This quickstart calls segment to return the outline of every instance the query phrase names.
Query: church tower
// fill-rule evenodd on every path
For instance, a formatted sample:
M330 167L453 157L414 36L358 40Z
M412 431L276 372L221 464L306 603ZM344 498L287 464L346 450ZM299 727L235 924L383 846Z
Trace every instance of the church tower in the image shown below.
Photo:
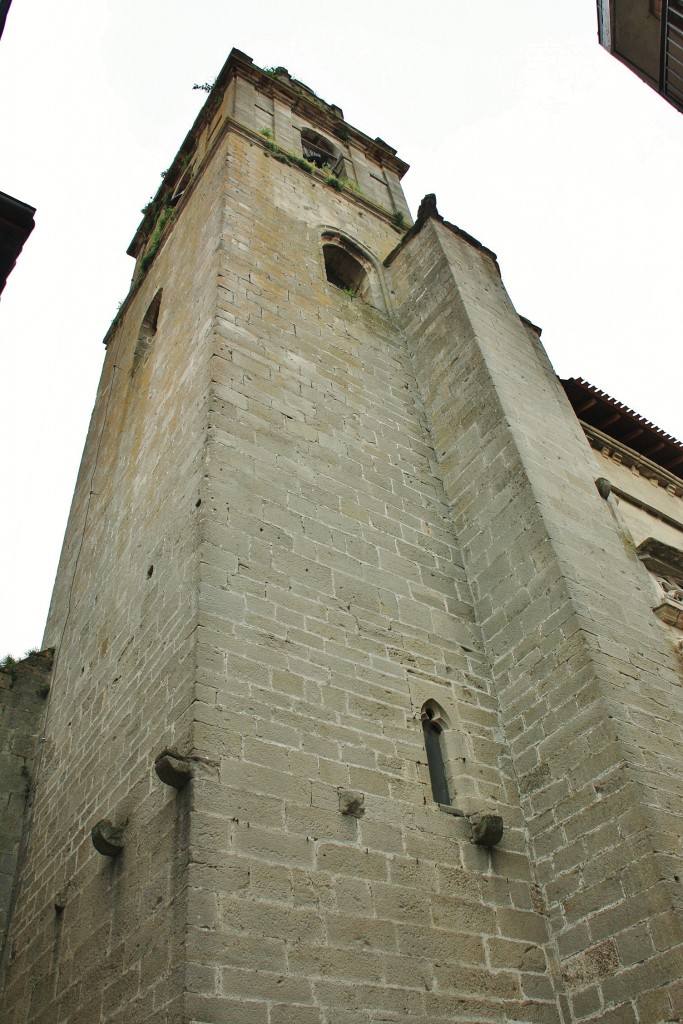
M3 962L5 1024L326 1024L609 1021L618 1024L681 1020L679 878L683 709L677 653L651 613L646 571L626 541L610 497L597 492L591 451L532 325L513 310L493 253L445 220L427 196L413 225L399 182L408 167L381 138L370 139L283 68L263 70L234 49L131 242L136 267L131 289L106 338L106 358L70 516L44 642L54 653L43 738L36 756Z

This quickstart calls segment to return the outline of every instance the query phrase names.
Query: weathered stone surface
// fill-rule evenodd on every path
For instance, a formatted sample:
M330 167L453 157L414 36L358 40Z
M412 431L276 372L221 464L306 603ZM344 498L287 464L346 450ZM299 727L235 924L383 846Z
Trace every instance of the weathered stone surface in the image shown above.
M192 778L192 766L186 759L171 751L164 751L155 758L154 766L156 774L162 783L178 790L183 789Z
M76 490L45 638L60 648L4 977L8 1024L231 1021L367 1024L372 1022L641 1020L680 1011L679 875L683 714L677 664L668 636L651 612L649 579L612 511L595 491L595 459L532 329L512 309L492 254L425 204L419 225L401 242L401 162L384 143L367 139L287 75L262 73L237 52L169 173L160 195L133 242L139 275L110 334L102 381ZM420 715L438 705L448 794L456 812L495 808L506 828L493 850L474 844L467 816L443 812L433 798ZM362 194L299 159L302 129L323 135ZM327 278L324 246L340 239L368 281L347 292ZM104 862L87 839L95 815L126 822L124 857ZM194 782L179 800L149 770L162 748L161 781L178 782L191 762ZM665 491L668 530L681 498ZM623 467L609 465L609 477L624 492ZM55 916L55 895L68 889L68 902Z
M125 830L123 826L116 826L106 819L102 819L94 825L91 831L91 837L93 845L99 854L109 857L116 857L121 853L124 847L124 834Z
M610 481L604 477L600 477L595 481L598 492L603 499L609 498L612 489Z
M472 842L478 845L489 847L495 846L502 840L504 827L503 818L499 815L484 813L481 813L470 816L470 822L472 830Z
M4 945L13 900L16 896L19 881L18 870L21 861L22 833L25 829L27 805L34 776L40 738L43 728L54 652L51 648L40 652L33 652L18 662L8 657L0 671L0 951Z
M347 790L339 790L339 810L341 814L354 816L358 818L362 817L365 812L365 798L363 793Z

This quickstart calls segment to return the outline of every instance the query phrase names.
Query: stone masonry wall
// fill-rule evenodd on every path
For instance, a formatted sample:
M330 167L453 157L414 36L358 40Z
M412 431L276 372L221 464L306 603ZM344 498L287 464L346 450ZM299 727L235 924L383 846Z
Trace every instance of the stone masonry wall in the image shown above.
M325 281L320 230L331 225L382 260L398 240L389 222L297 169L273 160L257 140L235 132L225 150L223 246L215 330L206 468L201 510L202 552L194 745L197 767L192 792L187 994L188 1020L297 1024L349 1024L380 1019L420 1022L452 1019L558 1021L558 1007L543 952L548 932L527 856L522 815L463 568L407 350L392 318ZM471 844L469 819L443 813L432 800L419 715L428 698L437 700L450 719L452 758L462 766L454 802L499 809L507 824L503 842L491 852ZM364 794L362 817L340 814L340 789Z
M31 654L21 661L10 662L0 670L0 817L2 824L0 831L0 960L4 948L11 907L12 893L21 844L27 798L34 778L34 767L37 749L43 726L53 652L49 650Z
M681 1016L679 843L681 835L680 763L683 726L680 677L675 655L652 618L645 570L624 541L607 507L595 490L593 458L536 336L525 328L508 301L491 256L433 218L408 242L392 264L392 278L413 343L417 378L427 405L429 421L500 702L503 725L521 790L537 875L545 893L553 937L570 997L571 1020L665 1021Z
M490 254L432 215L383 263L400 240L391 211L288 160L300 124L299 101L237 54L238 75L199 126L189 183L153 254L145 228L135 236L139 273L110 340L67 533L44 642L56 646L51 695L4 966L2 1024L370 1024L378 1021L656 1024L681 1018L680 852L682 707L678 662L650 613L650 581L595 488L591 454L535 334L514 313ZM322 233L335 231L360 250L373 283L373 306L326 281ZM453 814L433 801L420 718L426 700L443 711ZM400 161L356 133L348 161L396 205ZM189 760L194 778L180 793L162 785L153 770L155 755L169 746ZM114 860L94 852L89 829L102 817L124 827L124 851ZM503 839L493 850L472 844L471 814L489 810L504 817ZM310 125L330 110L302 99Z
M109 344L90 432L86 445L45 638L56 647L53 689L20 894L11 928L9 957L0 1019L10 1022L123 1022L133 1024L182 1021L183 945L186 910L187 806L160 783L153 771L154 756L167 745L189 750L196 644L196 596L199 550L198 518L208 395L209 342L215 303L220 210L217 198L220 168L214 165L196 184L190 201L178 208L165 240L140 285L133 292ZM92 825L102 818L126 824L124 852L114 861L95 852L89 835ZM141 348L138 344L143 319L159 288L162 292L156 334Z

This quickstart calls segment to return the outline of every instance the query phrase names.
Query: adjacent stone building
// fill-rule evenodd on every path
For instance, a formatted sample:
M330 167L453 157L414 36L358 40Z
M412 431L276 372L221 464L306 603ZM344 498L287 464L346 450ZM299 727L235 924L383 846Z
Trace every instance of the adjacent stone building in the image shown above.
M55 651L41 745L35 759L3 964L3 1023L14 1024L369 1024L373 1022L664 1022L683 1017L680 859L683 719L680 623L656 610L678 606L683 528L681 464L669 469L587 422L592 448L532 326L511 306L493 253L444 219L427 196L413 225L399 183L407 167L384 141L368 138L282 68L263 70L234 50L132 241L136 270L129 295L108 334L105 364L70 516L44 643Z

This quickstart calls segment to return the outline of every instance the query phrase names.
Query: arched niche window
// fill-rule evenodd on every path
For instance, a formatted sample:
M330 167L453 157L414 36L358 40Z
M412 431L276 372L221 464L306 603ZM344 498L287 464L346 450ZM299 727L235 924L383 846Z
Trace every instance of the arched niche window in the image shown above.
M368 285L368 276L362 263L345 248L333 242L323 244L323 253L327 280L336 287L352 295L367 299Z
M434 801L440 804L451 805L451 800L447 764L447 753L444 733L448 726L448 721L443 711L436 702L430 700L424 704L421 713L422 726L433 797Z
M311 129L305 128L301 130L302 151L304 158L322 169L329 168L330 172L339 178L344 170L343 155L339 149L329 140Z
M131 373L133 375L147 354L157 330L158 319L162 295L162 289L158 289L144 316L139 331L136 346L134 352Z
M383 304L381 298L381 292L376 281L372 280L377 276L371 263L353 243L335 233L327 232L322 237L325 272L328 281L351 296L356 296L380 309Z

